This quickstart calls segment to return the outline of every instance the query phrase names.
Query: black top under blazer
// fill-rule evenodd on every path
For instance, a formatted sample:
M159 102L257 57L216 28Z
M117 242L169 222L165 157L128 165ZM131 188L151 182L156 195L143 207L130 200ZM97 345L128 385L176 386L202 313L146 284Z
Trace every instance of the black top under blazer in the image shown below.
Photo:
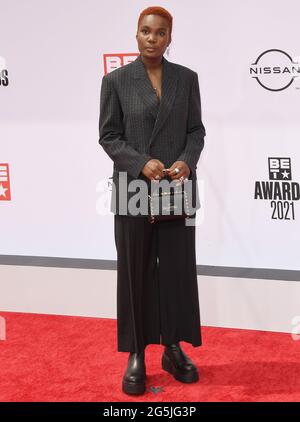
M157 96L140 55L133 62L116 69L103 76L101 85L99 129L99 143L114 163L113 170L113 184L111 205L110 210L115 214L119 214L118 203L120 193L118 188L119 172L127 172L127 182L137 179L145 180L150 187L150 181L141 172L145 164L152 158L160 159L167 169L176 161L181 160L187 163L191 171L189 179L193 181L193 206L200 207L196 168L202 150L204 146L205 128L202 122L201 111L201 103L198 78L198 73L182 65L170 62L163 56L162 61L162 92L160 102ZM128 200L137 192L127 193Z

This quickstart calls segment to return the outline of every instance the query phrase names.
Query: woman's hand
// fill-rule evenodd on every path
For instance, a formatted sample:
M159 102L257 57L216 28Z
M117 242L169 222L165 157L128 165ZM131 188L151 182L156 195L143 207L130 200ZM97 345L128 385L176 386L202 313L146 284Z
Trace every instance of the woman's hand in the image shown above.
M176 161L169 169L168 168L166 173L172 180L176 180L178 179L183 181L183 180L187 178L188 180L190 173L190 169L187 164L183 161ZM178 172L175 171L176 168L180 171Z
M165 169L164 165L160 160L156 159L152 159L147 162L142 171L142 172L148 179L153 180L158 180L162 179L165 175L165 174L163 170Z

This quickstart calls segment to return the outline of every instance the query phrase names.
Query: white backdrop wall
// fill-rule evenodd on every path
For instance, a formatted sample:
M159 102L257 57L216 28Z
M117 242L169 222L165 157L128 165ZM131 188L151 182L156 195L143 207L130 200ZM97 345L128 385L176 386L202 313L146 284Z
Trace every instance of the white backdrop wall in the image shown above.
M112 163L98 144L98 128L100 85L105 69L104 55L121 57L138 53L135 37L138 16L141 10L153 4L147 1L55 0L12 0L8 2L0 1L0 256L5 257L28 257L43 257L52 259L69 258L78 264L86 262L82 270L38 270L15 267L0 267L0 309L113 317L115 313L114 287L115 274L101 270L101 284L93 269L87 270L90 260L116 260L113 230L113 214L101 212L109 202L108 180L112 173ZM207 134L203 151L197 168L201 206L197 222L197 264L202 267L230 267L240 269L261 269L294 271L293 281L300 270L298 239L300 232L299 182L300 178L300 135L299 26L300 3L296 0L226 0L160 1L174 16L172 42L168 59L198 71L204 122ZM292 317L297 314L300 283L265 280L217 279L203 277L200 283L200 297L203 324L289 331ZM264 198L263 189L276 189L268 198ZM93 301L96 296L105 298L105 304ZM105 284L105 273L114 283ZM280 197L284 188L287 198Z
M1 220L6 222L1 228L0 254L102 259L116 259L112 233L112 214L102 215L97 211L103 199L102 186L112 174L112 163L98 144L98 119L100 84L104 69L104 54L122 54L138 52L135 39L136 23L140 10L152 4L144 1L127 1L65 0L61 1L13 0L9 2L1 1L0 33L2 62L8 71L9 86L0 86L0 163L9 163L11 201L0 200ZM160 3L174 15L173 40L169 60L185 65L198 72L202 99L203 120L207 130L206 143L198 165L199 184L202 207L197 224L197 262L202 265L228 266L300 270L298 243L300 229L299 200L289 201L288 218L294 213L294 219L272 219L271 200L254 200L255 181L268 181L268 157L290 157L293 182L300 181L299 141L300 125L299 112L300 89L299 77L287 88L280 91L269 91L250 75L250 68L261 53L271 49L279 49L293 57L296 63L299 52L298 32L300 4L297 0L279 1L270 0L258 1L191 1L167 1ZM261 75L261 80L270 88L284 86L292 75L271 73ZM259 64L265 66L288 66L285 55L274 52L265 55Z
M101 259L116 259L114 240L112 234L113 223L112 214L100 215L104 194L101 190L112 173L112 163L98 144L98 123L100 84L104 69L104 54L119 54L138 53L135 37L137 19L141 10L152 3L144 1L54 0L13 0L9 2L0 1L0 32L2 65L8 72L8 86L0 85L0 163L9 164L11 200L0 197L1 229L0 254ZM299 113L300 87L299 78L295 78L289 87L280 91L265 89L250 73L250 67L263 52L274 48L283 51L266 53L256 66L281 66L281 72L261 73L261 81L269 88L284 87L292 76L282 71L291 64L284 52L291 56L296 64L299 53L298 35L300 4L297 0L280 1L190 0L186 2L166 1L159 3L170 11L174 18L173 39L168 60L187 66L198 72L203 108L203 120L207 130L206 144L198 164L198 176L202 208L197 221L197 263L205 265L300 270L298 246L300 213L298 200L275 203L276 210L283 207L290 219L272 218L271 200L254 200L255 181L269 181L268 157L288 157L291 161L292 182L300 181Z

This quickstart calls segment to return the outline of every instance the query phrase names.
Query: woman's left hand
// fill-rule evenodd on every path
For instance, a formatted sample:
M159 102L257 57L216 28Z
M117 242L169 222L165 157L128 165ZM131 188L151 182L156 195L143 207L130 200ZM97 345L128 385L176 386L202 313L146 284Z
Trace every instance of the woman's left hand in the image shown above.
M167 170L166 173L172 180L183 180L189 177L190 173L190 169L187 164L183 161L175 161L169 169L165 169ZM176 168L180 171L178 172L175 171Z

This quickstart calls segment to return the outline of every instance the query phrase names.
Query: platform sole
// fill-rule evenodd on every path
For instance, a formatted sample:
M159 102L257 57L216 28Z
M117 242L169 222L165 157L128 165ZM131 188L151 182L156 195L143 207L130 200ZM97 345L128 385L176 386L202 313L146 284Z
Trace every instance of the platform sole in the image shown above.
M146 390L146 386L145 383L136 383L123 381L122 384L122 391L126 394L135 395L144 394Z
M199 379L199 375L197 370L193 370L184 372L180 371L176 368L175 368L170 359L167 355L163 354L162 361L162 368L169 373L177 380L184 383L190 383L197 382Z

